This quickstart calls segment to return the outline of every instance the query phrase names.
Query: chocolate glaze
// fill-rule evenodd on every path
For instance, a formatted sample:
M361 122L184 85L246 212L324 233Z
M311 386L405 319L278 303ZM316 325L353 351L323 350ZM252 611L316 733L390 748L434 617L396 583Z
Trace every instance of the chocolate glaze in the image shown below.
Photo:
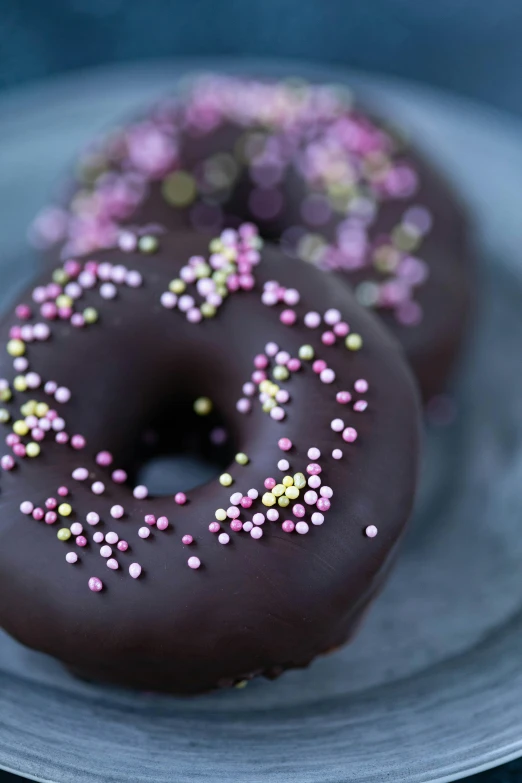
M229 297L214 319L193 325L178 311L165 310L159 303L160 294L191 255L205 255L209 240L190 231L161 236L159 252L149 256L117 250L100 251L95 257L142 271L143 288L121 287L115 300L103 301L97 289L83 292L82 307L93 305L100 311L100 322L80 330L63 321L53 322L51 340L27 346L31 369L72 389L71 401L58 408L67 421L67 431L85 434L87 445L81 452L45 439L39 458L19 460L15 469L0 476L0 626L25 645L57 657L83 678L139 688L185 694L203 692L260 673L275 677L284 669L308 664L315 656L346 641L382 582L411 509L416 481L419 443L419 409L415 388L398 344L371 314L362 309L336 278L288 257L275 247L264 247L253 292L240 291ZM185 402L207 394L228 424L236 449L249 454L250 464L229 466L235 484L226 489L215 480L188 493L189 503L178 507L170 497L135 500L131 486L114 484L109 477L113 467L124 467L131 476L142 458L136 445L144 429L159 417L169 438L183 440L188 429ZM279 523L265 522L263 538L255 540L242 530L224 546L207 530L217 507L228 508L231 492L263 487L265 476L283 477L276 461L286 456L292 473L306 470L309 446L321 448L322 480L335 492L323 525L304 535L282 532L280 521L293 515L282 511ZM284 422L273 421L256 402L250 415L238 414L235 404L252 372L252 360L270 339L295 356L303 343L311 344L337 373L333 385L322 384L308 364L283 385L292 393ZM341 341L329 348L320 343L321 330L306 329L301 318L309 309L321 312L336 306L365 343L359 352L348 352ZM289 328L279 321L280 306L269 308L259 301L263 283L272 279L300 290L299 323ZM40 505L64 483L71 491L72 515L51 526L20 514L19 506L26 499ZM131 544L128 553L118 554L119 570L109 571L91 534L114 531ZM336 391L351 388L357 378L367 378L369 410L359 414L335 401ZM56 539L57 528L81 520L90 543L83 549ZM170 527L144 541L137 536L145 514L168 515ZM347 444L328 425L337 416L360 433L355 443ZM48 399L42 390L17 393L8 407L15 413L27 399ZM98 468L93 456L106 448L115 455L112 468ZM1 351L0 376L13 380L12 358ZM87 466L91 475L86 483L71 480L72 469ZM103 519L95 529L85 524L86 513L96 509ZM96 497L89 489L94 478L105 481L106 493ZM103 592L91 593L86 584L93 575L103 580ZM127 570L132 561L143 565L142 577L133 581ZM110 519L109 509L118 502L126 509L123 519ZM276 444L283 435L293 440L294 448L284 454ZM199 556L202 566L196 572L186 566L189 555ZM6 345L11 317L0 326L0 342ZM64 562L66 551L76 551L81 560L73 566ZM242 518L267 510L258 499ZM379 533L373 540L363 534L367 525L376 524ZM184 547L180 538L190 532L195 544ZM337 462L329 454L339 446L345 455ZM11 425L0 425L6 435Z

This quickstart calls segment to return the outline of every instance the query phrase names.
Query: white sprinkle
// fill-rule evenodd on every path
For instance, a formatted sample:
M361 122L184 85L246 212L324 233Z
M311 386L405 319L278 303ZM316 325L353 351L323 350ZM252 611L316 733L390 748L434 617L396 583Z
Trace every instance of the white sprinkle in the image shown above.
M78 555L74 552L68 552L65 558L67 563L71 564L75 564L78 560Z
M79 467L74 470L71 475L74 480L79 481L83 481L87 479L89 475L89 470L83 467Z
M221 533L218 537L218 539L219 543L224 545L228 544L230 540L230 536L226 533Z
M309 527L307 523L303 521L300 521L296 523L295 529L297 533L303 535L309 532Z
M105 545L101 547L100 551L100 555L105 558L109 558L112 554L112 550L110 546L106 545Z

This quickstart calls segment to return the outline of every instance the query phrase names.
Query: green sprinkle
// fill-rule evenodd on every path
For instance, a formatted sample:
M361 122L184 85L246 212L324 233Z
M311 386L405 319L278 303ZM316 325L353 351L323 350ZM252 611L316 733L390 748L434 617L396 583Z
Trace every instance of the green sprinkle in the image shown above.
M298 355L301 360L311 361L314 357L315 353L313 347L310 345L304 345L299 348Z
M92 307L87 307L83 312L83 316L85 323L89 324L93 324L97 322L98 318L98 313L96 309Z
M351 351L356 351L360 350L363 344L362 339L360 335L356 333L352 333L347 336L345 342L346 347Z
M157 237L153 235L145 235L139 238L138 247L141 252L147 254L151 254L157 251L159 247L159 241Z
M66 528L63 528L57 531L57 538L61 541L68 541L71 537L72 535L70 529Z
M213 404L211 400L207 397L201 397L196 399L194 403L193 408L197 415L201 416L205 416L211 413L213 408Z

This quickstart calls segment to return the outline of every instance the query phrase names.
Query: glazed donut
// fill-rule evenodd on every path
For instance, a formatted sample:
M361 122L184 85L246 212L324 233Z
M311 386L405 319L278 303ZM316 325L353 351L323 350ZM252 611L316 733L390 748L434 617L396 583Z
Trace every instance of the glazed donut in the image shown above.
M271 83L220 76L197 78L181 98L164 100L146 117L97 142L79 159L79 180L74 183L65 208L49 208L36 220L32 236L39 245L65 241L64 254L86 252L115 244L121 224L153 222L172 228L188 225L207 232L251 220L260 226L262 237L280 242L284 250L329 271L340 273L350 282L360 303L377 311L405 348L426 400L443 390L462 337L470 289L466 218L458 200L437 173L396 134L352 106L350 95L338 88L288 82Z
M271 678L347 641L383 581L413 504L419 446L419 406L414 383L395 339L332 277L261 242L254 226L246 224L211 241L191 230L160 234L123 232L117 248L66 261L50 275L42 277L0 327L0 419L6 445L0 478L0 627L27 646L56 657L82 678L143 689L190 694L241 683L259 673ZM137 478L143 459L143 433L157 433L156 453L170 452L206 437L221 449L214 415L220 413L230 439L220 475L198 488L173 487L169 496L154 496Z

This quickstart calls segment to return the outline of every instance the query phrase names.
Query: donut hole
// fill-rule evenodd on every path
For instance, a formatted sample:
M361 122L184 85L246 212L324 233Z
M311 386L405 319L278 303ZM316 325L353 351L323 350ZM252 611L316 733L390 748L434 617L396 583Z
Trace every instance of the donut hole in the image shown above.
M150 494L156 496L172 495L179 491L187 491L210 481L225 471L236 453L234 436L220 412L213 410L210 414L202 416L194 412L194 399L182 398L155 411L153 418L146 424L137 438L134 457L130 462L129 480L134 487L139 484L147 486Z

